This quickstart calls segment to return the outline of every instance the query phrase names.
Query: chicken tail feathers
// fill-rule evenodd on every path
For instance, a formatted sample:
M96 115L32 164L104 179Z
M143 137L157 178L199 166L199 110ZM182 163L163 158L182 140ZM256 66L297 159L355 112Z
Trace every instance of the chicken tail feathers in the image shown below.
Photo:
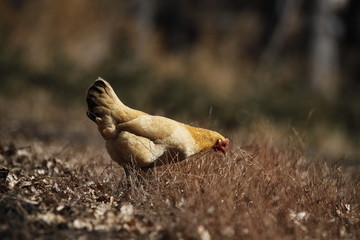
M115 126L120 123L126 122L133 119L146 114L140 111L132 109L124 105L117 96L113 89L109 83L103 79L99 77L88 89L86 93L86 100L88 108L87 112L87 116L93 121L97 124L100 132L104 138L109 138L113 134L115 134Z
M112 88L109 83L101 78L98 78L88 89L86 94L86 98L88 109L87 115L91 120L95 121L96 116L101 118L104 112L100 111L101 107L110 111L116 110L116 108L123 106L122 102L120 101Z
M116 129L115 125L118 122L114 116L114 112L118 111L118 109L125 105L123 105L108 82L100 78L99 78L88 88L86 95L86 101L88 105L87 116L98 125L99 130L105 139L108 139L114 137L116 133L115 129Z

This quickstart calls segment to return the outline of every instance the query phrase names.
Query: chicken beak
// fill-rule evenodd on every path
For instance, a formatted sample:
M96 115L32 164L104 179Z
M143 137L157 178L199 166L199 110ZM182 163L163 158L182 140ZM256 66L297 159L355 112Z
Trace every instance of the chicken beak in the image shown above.
M223 154L225 158L227 154L225 150L223 149L221 151Z

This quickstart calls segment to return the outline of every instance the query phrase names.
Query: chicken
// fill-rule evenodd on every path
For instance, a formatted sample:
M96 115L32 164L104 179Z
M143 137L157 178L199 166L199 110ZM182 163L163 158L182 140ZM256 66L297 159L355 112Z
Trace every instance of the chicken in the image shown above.
M111 158L125 168L131 163L135 163L139 168L153 166L165 159L172 161L182 160L202 151L212 149L216 152L220 152L225 154L229 146L229 140L218 133L214 131L187 125L165 117L151 115L131 108L123 104L117 96L108 82L99 78L88 88L86 96L88 108L87 115L90 119L96 123L99 131L106 142L106 147Z

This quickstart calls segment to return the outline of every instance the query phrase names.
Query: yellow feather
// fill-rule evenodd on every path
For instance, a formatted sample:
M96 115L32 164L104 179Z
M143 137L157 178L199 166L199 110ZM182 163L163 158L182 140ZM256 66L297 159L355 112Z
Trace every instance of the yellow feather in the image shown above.
M213 147L215 143L218 139L224 140L225 138L217 132L201 128L194 127L187 125L185 125L188 130L191 134L195 141L198 147L199 151L207 150Z

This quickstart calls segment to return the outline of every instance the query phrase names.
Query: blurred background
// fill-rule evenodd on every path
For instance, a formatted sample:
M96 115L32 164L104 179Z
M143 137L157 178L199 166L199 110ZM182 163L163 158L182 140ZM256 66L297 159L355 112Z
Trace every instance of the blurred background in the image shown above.
M86 119L85 90L99 76L109 81L127 105L154 114L160 114L180 120L227 132L235 139L245 138L249 132L265 132L280 139L287 138L289 132L301 145L330 156L344 156L357 159L360 147L360 0L178 0L75 0L52 1L40 0L0 0L0 99L1 131L17 135L24 135L46 139L57 133L65 125L75 125L72 134L82 127L96 129L90 121ZM84 141L84 137L78 137L78 141ZM37 122L47 122L39 126Z

